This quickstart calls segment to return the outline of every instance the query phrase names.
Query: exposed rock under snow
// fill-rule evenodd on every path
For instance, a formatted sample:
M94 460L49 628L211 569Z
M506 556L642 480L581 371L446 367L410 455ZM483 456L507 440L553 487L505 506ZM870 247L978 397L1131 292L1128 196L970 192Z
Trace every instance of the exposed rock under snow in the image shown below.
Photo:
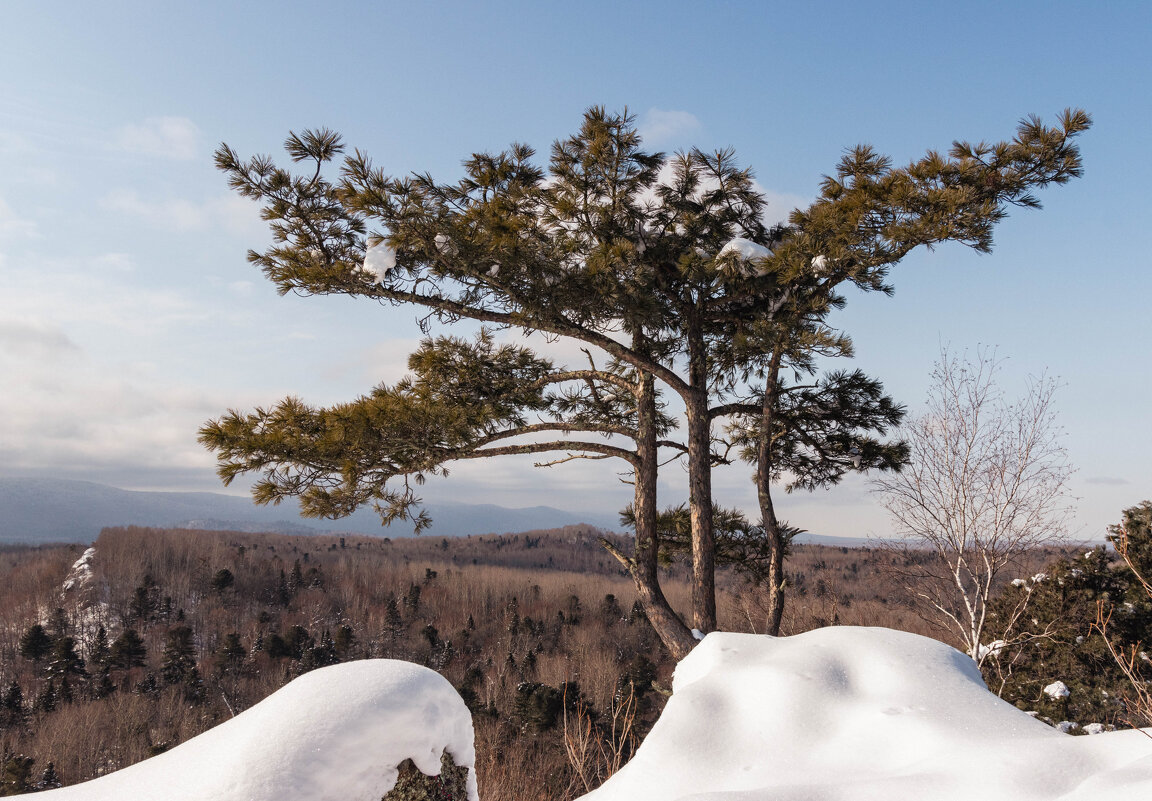
M89 547L72 566L62 586L64 592L83 587L91 581L92 575L91 563L97 553L95 547Z

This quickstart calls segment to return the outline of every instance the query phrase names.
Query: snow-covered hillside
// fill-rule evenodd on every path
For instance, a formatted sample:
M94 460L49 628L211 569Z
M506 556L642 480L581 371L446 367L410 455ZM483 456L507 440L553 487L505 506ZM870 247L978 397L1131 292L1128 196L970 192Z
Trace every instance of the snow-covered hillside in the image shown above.
M1078 737L1060 733L988 693L971 659L933 640L887 629L832 627L788 638L711 633L677 668L673 698L630 764L582 801L951 801L1048 801L1152 798L1152 739L1141 732L1125 731ZM447 748L459 765L474 765L471 721L461 700L448 682L430 670L402 662L369 659L311 671L243 714L165 754L92 782L49 792L48 801L206 801L371 801L393 787L396 765L409 756L426 774L439 771L441 752ZM470 792L475 800L475 776L470 772Z

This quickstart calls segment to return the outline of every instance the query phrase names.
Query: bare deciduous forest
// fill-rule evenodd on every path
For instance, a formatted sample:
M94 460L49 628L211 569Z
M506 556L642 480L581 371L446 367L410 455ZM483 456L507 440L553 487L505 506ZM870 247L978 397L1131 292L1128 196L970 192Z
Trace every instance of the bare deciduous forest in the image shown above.
M84 781L162 752L248 708L303 672L335 662L374 657L405 659L433 667L455 684L475 716L479 786L490 801L571 798L596 786L627 759L662 709L674 664L635 602L634 585L600 544L595 529L570 527L561 530L458 538L385 538L281 535L132 528L107 528L87 554L82 546L6 547L0 553L0 734L4 756L0 795ZM789 600L781 633L791 634L830 624L877 625L942 636L901 599L901 561L916 557L878 549L796 545L788 563ZM721 574L720 623L724 630L762 632L769 612L767 595L730 574ZM664 580L672 605L683 610L690 602L686 567L672 563ZM1056 551L1035 552L1023 570L1051 561Z

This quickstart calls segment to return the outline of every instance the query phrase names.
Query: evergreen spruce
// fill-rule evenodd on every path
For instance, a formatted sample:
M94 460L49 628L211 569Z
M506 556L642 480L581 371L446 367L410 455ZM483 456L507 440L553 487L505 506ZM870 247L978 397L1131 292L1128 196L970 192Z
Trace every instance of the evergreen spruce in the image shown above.
M405 759L398 767L398 774L394 788L383 796L382 801L464 801L468 798L467 787L468 768L456 765L450 754L444 750L441 760L441 772L436 776L428 776L420 772L411 759Z

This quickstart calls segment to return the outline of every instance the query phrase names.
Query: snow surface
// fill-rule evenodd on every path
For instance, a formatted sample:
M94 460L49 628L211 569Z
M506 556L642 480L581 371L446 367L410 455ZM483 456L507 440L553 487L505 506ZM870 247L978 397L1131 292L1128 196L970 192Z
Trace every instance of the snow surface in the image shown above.
M1152 730L1102 732L1090 737L1062 734L988 692L972 659L934 640L889 629L830 627L787 638L711 633L677 667L671 700L630 763L582 801L1050 801L1152 798ZM427 774L438 773L444 748L462 765L474 767L473 730L465 705L448 682L431 670L404 662L365 659L310 672L237 717L160 756L88 783L47 792L48 801L348 801L378 799L394 785L397 764L409 757ZM469 771L469 798L477 800L474 772Z
M449 751L457 765L469 767L468 796L476 801L474 737L470 714L457 692L446 679L430 669L403 661L376 659L344 663L309 672L236 717L163 754L89 782L36 795L50 801L350 801L378 799L395 785L398 765L408 757L427 775L439 774L443 750Z
M630 763L582 801L948 801L1055 801L1152 798L1152 739L1137 731L1108 732L1087 737L1062 734L988 692L974 663L968 656L933 640L889 629L830 627L787 638L711 633L676 668L673 697Z

